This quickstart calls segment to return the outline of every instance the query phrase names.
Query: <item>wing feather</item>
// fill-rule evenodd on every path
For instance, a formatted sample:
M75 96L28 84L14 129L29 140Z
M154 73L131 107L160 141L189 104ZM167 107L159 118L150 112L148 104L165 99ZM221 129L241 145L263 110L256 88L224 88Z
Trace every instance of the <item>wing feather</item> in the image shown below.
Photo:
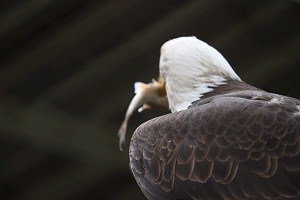
M151 188L144 191L151 200L151 191L159 192L153 195L153 199L157 198L157 194L170 198L178 198L189 199L201 197L220 197L227 199L264 198L295 197L300 194L300 123L299 110L294 101L288 98L279 102L275 102L263 100L256 100L244 98L221 97L190 108L186 110L155 118L141 125L135 132L131 141L130 151L131 169L142 190L146 190L144 183ZM207 191L214 191L216 195L208 194Z

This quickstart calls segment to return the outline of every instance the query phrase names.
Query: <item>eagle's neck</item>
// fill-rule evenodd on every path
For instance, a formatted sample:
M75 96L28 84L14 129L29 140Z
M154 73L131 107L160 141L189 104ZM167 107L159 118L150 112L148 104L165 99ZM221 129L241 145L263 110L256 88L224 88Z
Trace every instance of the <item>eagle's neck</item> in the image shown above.
M204 95L213 92L214 89L222 85L226 84L228 80L220 76L215 75L213 76L205 76L202 81L198 81L198 80L194 78L184 79L169 77L166 78L166 89L170 108L172 112L184 110L191 106L193 102L200 100Z

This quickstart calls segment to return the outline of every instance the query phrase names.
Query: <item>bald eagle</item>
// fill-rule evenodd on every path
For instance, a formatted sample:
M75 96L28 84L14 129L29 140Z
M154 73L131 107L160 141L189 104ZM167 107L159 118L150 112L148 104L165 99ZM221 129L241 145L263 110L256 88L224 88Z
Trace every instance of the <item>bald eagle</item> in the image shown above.
M124 142L127 123L130 116L141 104L140 110L148 108L155 104L169 107L172 113L149 120L138 127L132 136L129 150L130 168L137 183L147 199L279 199L300 198L300 100L289 97L267 92L247 84L241 80L226 60L217 50L195 37L181 37L167 41L161 48L159 67L160 75L158 80L148 84L136 83L136 95L133 99L127 111L125 119L119 131L120 141L120 148Z

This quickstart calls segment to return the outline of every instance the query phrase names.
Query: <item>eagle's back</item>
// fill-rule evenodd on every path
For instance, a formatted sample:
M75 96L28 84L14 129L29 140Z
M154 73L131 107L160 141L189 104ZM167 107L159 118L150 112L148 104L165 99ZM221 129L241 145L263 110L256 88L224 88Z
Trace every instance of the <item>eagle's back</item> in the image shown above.
M243 83L234 83L231 88L226 85L214 89L214 94L208 94L198 101L193 103L188 109L155 118L146 122L137 128L132 138L130 148L130 167L137 182L145 195L149 199L268 199L293 198L300 197L300 101L289 97L265 92Z

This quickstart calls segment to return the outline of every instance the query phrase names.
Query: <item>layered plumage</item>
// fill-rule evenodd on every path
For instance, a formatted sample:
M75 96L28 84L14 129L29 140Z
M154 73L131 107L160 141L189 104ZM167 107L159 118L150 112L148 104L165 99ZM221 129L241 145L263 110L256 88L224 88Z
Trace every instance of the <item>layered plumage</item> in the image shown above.
M242 82L221 54L213 48L194 37L181 37L167 42L161 47L160 68L160 74L164 82L169 105L172 113L152 119L140 125L132 136L129 153L130 157L130 168L139 186L148 199L277 199L300 198L300 100L280 95L269 93Z

